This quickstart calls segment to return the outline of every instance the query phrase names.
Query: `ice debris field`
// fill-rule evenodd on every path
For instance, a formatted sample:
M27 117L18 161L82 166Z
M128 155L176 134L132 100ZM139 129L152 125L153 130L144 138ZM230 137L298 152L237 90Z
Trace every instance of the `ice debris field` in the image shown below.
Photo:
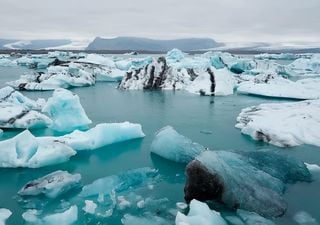
M287 195L299 185L307 186L319 182L320 167L316 164L302 160L287 152L297 146L311 146L319 151L320 143L320 54L265 54L241 56L223 52L211 52L193 55L174 49L163 55L109 55L63 52L50 52L46 54L22 54L0 55L0 76L11 69L23 68L24 73L1 84L0 97L0 177L8 171L21 175L30 168L41 173L21 185L14 196L10 196L16 207L1 208L4 203L0 202L0 225L20 223L42 225L96 224L153 225L267 225L284 224L317 225L320 221L308 212L300 211L290 216L289 223L287 211L291 212L291 202ZM243 151L236 149L213 148L197 142L177 131L171 124L161 125L162 114L147 115L157 131L156 133L145 132L143 123L113 120L104 120L99 117L89 118L95 110L83 107L82 102L92 100L79 96L74 90L99 87L101 83L113 85L103 93L118 91L121 95L129 92L147 95L152 92L164 95L169 92L189 93L184 98L210 99L210 105L215 105L215 98L222 102L230 96L241 99L247 96L264 99L266 103L252 104L243 108L233 119L232 128L252 145L264 143L268 148ZM83 174L61 169L59 165L71 165L77 167L77 158L89 156L92 163L99 163L99 155L103 156L105 146L115 146L119 143L127 144L150 136L152 141L148 143L147 154L155 163L137 168L127 168L125 160L117 169L98 178L88 179L88 173L83 179ZM178 202L169 197L153 195L156 187L181 184L176 192L184 198ZM212 130L201 130L203 137L218 135ZM120 115L143 113L127 108ZM112 104L105 107L104 114L108 114ZM197 123L203 119L190 117ZM269 98L277 102L268 102ZM95 171L101 175L104 171Z

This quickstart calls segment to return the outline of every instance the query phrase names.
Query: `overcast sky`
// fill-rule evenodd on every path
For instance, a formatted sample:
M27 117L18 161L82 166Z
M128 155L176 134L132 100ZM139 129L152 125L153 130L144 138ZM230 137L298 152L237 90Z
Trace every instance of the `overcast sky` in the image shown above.
M92 38L96 36L106 37L123 36L136 36L167 39L185 37L210 37L222 41L244 42L259 41L275 42L292 41L320 42L320 0L0 0L0 38L34 39L55 38Z

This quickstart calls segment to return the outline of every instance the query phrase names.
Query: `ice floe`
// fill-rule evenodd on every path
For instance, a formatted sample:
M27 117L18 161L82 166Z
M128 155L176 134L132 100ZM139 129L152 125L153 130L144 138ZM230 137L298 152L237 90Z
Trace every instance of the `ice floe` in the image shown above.
M29 182L25 185L22 188L18 193L19 195L24 196L31 196L44 195L50 198L55 198L60 195L65 193L76 187L80 186L81 175L79 174L71 174L65 171L56 171L54 172L49 174L45 176Z
M66 145L53 140L41 140L33 136L30 132L27 130L10 139L6 140L0 142L0 167L7 167L11 168L22 167L36 168L51 165L60 163L68 161L70 157L76 154L76 153L73 149Z
M238 85L237 91L238 93L247 94L257 95L271 97L283 98L302 99L316 99L320 98L320 79L314 78L302 79L295 82L284 78L279 76L267 75L263 75L265 76L255 77L254 80L243 82Z
M310 58L300 58L295 60L295 61L287 66L296 72L296 75L303 76L319 76L320 74L320 54L315 54Z
M58 88L54 91L52 96L48 100L42 111L43 112L48 114L52 120L52 124L49 127L53 129L62 132L69 132L78 129L86 129L92 122L88 117L85 112L80 102L79 96L65 89Z
M4 225L6 224L6 220L12 215L12 212L9 210L4 208L0 208L0 225Z
M237 122L236 127L240 129L242 133L249 135L254 139L263 141L282 147L295 146L305 144L320 146L320 100L309 100L307 101L289 103L271 103L254 106L243 109L237 118Z
M78 219L78 208L75 204L68 209L62 212L57 212L52 214L44 215L39 211L35 210L29 210L22 214L23 219L25 220L26 224L39 225L58 225L56 224L65 225L71 225L75 223Z
M175 222L176 225L199 225L197 224L206 225L227 225L226 221L223 219L219 212L214 211L210 210L210 209L207 204L196 200L192 200L190 203L190 210L187 216L179 212L177 214Z

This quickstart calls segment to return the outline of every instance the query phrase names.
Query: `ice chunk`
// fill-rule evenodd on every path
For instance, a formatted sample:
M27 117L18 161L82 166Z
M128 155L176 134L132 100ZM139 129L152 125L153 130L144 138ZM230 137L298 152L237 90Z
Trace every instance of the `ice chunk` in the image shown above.
M183 136L177 133L172 127L168 126L161 129L156 135L151 145L151 152L152 152L164 158L177 162L184 163L188 163L194 159L198 155L202 152L205 151L205 147L204 147L197 143L193 142L188 138Z
M296 81L291 81L275 75L272 79L268 79L264 82L256 81L258 80L243 82L238 86L237 91L238 93L247 94L259 95L263 96L283 98L302 99L316 99L320 98L320 79L314 78L304 79Z
M1 58L0 56L0 66L6 67L15 66L17 65L17 62L15 60L11 59L8 57Z
M43 216L41 216L41 212L40 212L36 210L29 210L22 214L23 219L25 220L27 224L40 225L58 225L56 224L65 225L70 225L75 223L78 219L78 209L76 205L73 205L68 209L63 212L60 212Z
M48 99L48 100L42 111L43 112L48 114L51 118L53 122L50 127L55 130L62 132L68 132L72 131L76 129L86 129L92 121L88 118L80 102L79 97L75 94L65 89L60 88L55 90L52 97Z
M40 110L41 110L45 103L45 100L43 99L38 99L37 101L31 100L33 99L28 98L19 92L14 90L12 87L6 86L8 87L1 88L0 91L0 103L11 103L17 105L21 105L29 109Z
M222 202L227 206L233 209L238 208L254 212L264 216L271 217L284 215L287 206L282 196L285 189L285 184L289 182L306 181L311 181L311 176L304 163L296 160L292 162L286 157L270 152L257 153L253 152L248 153L221 151L205 151L198 156L195 160L188 164L186 171L187 175L187 181L185 187L185 198L188 202L193 199L197 199L203 201L210 200L214 200ZM277 163L282 165L274 167Z
M303 225L319 225L319 224L315 218L314 218L308 213L304 211L299 211L301 212L296 213L293 218L298 224Z
M76 154L76 152L68 146L62 143L57 142L53 140L45 140L43 141L38 138L34 137L27 129L13 138L0 142L0 167L23 167L36 168L56 164L68 161L70 157Z
M113 82L120 82L125 75L126 73L125 71L117 69L118 68L105 68L99 67L101 68L95 68L94 70L94 74L96 78L96 81Z
M254 106L243 109L237 118L237 122L236 127L240 129L242 133L249 135L256 140L260 140L282 147L295 146L305 144L320 146L320 100L310 100L308 101L304 101L292 103L278 103L262 104L258 106Z
M114 69L115 65L114 61L110 58L106 57L102 55L94 54L88 54L85 58L77 60L80 62L92 63L93 64L102 65L112 67L113 67Z
M69 134L59 137L45 137L42 139L49 139L61 142L66 144L72 148L76 150L93 150L107 145L138 138L141 138L145 136L143 132L140 124L135 124L127 122L122 123L105 123L99 124L95 127L87 131L81 131L77 130Z
M84 205L83 210L87 213L91 214L95 214L96 208L97 208L97 204L90 200L85 200L85 207Z
M316 164L312 164L306 163L305 164L310 172L313 173L320 172L320 166Z
M179 212L177 214L175 222L176 225L200 225L198 224L205 225L227 225L226 221L221 217L220 213L215 211L211 211L207 204L196 200L192 200L190 204L190 210L187 216Z
M143 186L154 180L158 174L156 170L146 167L145 168L133 169L117 175L113 175L98 179L91 184L84 186L80 194L81 198L82 197L98 196L100 194L109 195L113 192L118 193L124 192L129 190L129 188L135 188Z
M293 60L297 59L302 56L300 54L286 53L275 54L265 53L261 53L263 54L259 54L254 56L256 59L260 59L275 60Z
M297 74L298 75L303 76L310 75L314 76L315 74L316 76L320 75L320 54L314 54L310 59L304 58L300 58L295 60L295 61L288 65L288 67L294 70Z
M173 62L178 62L182 60L185 56L185 54L180 50L175 48L175 49L170 50L172 51L167 52L166 57L167 60Z
M47 127L53 121L46 116L34 110L31 110L26 107L22 105L7 103L1 103L0 101L0 127L3 128L40 128Z
M200 74L190 85L186 87L186 90L192 93L197 93L203 95L229 95L233 94L233 90L235 86L236 83L234 78L230 72L226 69L221 69L217 70L217 69L212 68L207 70L207 72Z
M43 194L48 197L51 198L55 198L60 195L67 192L72 189L80 186L81 175L79 174L71 174L65 171L56 171L54 172L49 174L45 176L29 182L18 192L19 195L26 196L33 196Z
M47 73L42 73L22 75L19 80L8 82L6 83L16 89L21 90L53 90L59 88L68 88L75 87L90 86L95 84L95 78L93 74L87 71L85 67L79 64L74 63L70 63L67 69L63 70L59 67L60 72L57 73L52 67Z
M4 208L0 208L0 225L5 225L6 220L12 215L12 212L9 210Z

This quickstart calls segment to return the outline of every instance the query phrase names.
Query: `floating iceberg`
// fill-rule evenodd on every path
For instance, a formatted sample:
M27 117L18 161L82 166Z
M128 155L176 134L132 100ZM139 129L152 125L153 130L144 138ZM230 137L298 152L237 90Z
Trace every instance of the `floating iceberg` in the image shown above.
M56 171L54 172L49 174L45 176L29 182L25 185L22 188L18 193L19 195L26 196L34 196L42 194L50 198L55 198L60 195L65 193L74 188L80 186L81 175L79 174L71 174L65 171Z
M51 128L58 131L63 132L68 132L72 131L76 129L86 129L92 122L87 116L80 102L79 96L65 89L59 88L54 91L52 97L48 99L48 100L42 111L43 112L48 114L52 120Z
M261 59L274 60L293 60L297 59L301 57L302 56L298 54L288 53L273 54L267 53L262 53L264 54L260 54L253 56L257 59Z
M219 70L211 68L212 69L208 69L206 73L203 73L196 77L194 81L188 86L187 85L186 90L192 93L198 93L204 95L214 95L219 96L232 95L235 87L236 82L235 79L231 73L226 69L219 69Z
M53 141L63 143L69 146L73 149L78 151L81 150L93 150L107 145L125 141L133 139L140 138L144 137L145 135L142 130L141 124L135 124L127 122L122 123L107 123L99 124L95 127L87 131L81 131L77 130L69 134L63 136L57 137L41 137L40 139Z
M78 219L78 208L75 204L68 209L63 212L60 212L43 216L41 216L41 212L40 212L36 210L29 210L22 214L23 219L24 219L27 224L38 225L58 225L56 224L65 225L71 225L75 223Z
M305 100L306 99L315 99L320 98L320 79L313 78L304 79L296 81L295 82L287 79L285 79L279 76L275 76L269 75L270 79L266 78L265 82L261 81L261 77L250 81L240 83L237 89L237 92L243 94L248 94L264 96L271 97L284 98L301 99ZM262 77L268 77L267 75Z
M98 68L94 68L94 72L93 72L96 78L96 81L111 82L120 82L125 75L126 73L126 71L120 70L116 68L102 67L96 67Z
M200 225L198 224L205 225L227 225L226 221L223 218L220 214L220 213L215 211L211 211L207 204L196 200L192 200L190 204L190 210L187 216L179 212L177 214L175 222L176 225Z
M320 54L314 54L310 59L304 58L300 58L295 60L295 61L288 65L288 67L295 71L298 74L296 75L305 76L319 76L320 74Z
M11 103L17 105L21 105L30 109L39 110L41 110L43 107L45 103L45 100L43 99L39 99L36 101L33 100L26 97L22 94L20 92L16 91L11 87L7 86L8 87L1 88L0 91L0 103L4 103L3 102L7 103Z
M116 67L115 64L115 62L111 59L102 55L96 54L88 54L85 58L81 59L78 60L78 62L90 63L98 65L102 65L114 68Z
M303 162L274 153L270 152L248 152L239 153L224 151L205 151L189 164L186 169L187 179L185 187L185 198L188 202L193 199L197 199L201 201L214 200L221 202L232 209L242 209L258 213L263 216L271 217L280 216L285 213L287 206L282 196L285 190L285 184L289 182L291 183L299 181L311 181L311 175Z
M22 75L19 80L8 82L6 83L16 89L21 90L53 90L59 88L68 88L75 87L90 86L95 84L95 78L93 74L86 71L84 67L79 64L74 63L70 63L67 68L63 71L61 66L58 67L59 72L56 72L56 69L49 68L47 73L40 72L35 74Z
M249 135L256 140L261 140L281 147L298 146L296 145L307 144L320 146L320 100L307 100L309 101L304 101L292 103L282 103L262 104L258 106L254 106L243 109L237 118L237 122L236 127L240 129L242 133Z
M129 214L125 214L121 220L122 224L125 225L142 225L146 224L151 225L170 225L171 223L163 218L162 218L158 216L149 215L145 215L141 217L135 216Z
M224 216L224 219L231 225L275 225L275 223L274 222L263 217L256 213L238 209L234 215L230 215Z
M151 152L152 152L166 159L181 163L188 163L191 161L202 152L205 151L205 147L204 147L197 143L193 142L188 138L183 136L177 133L172 127L168 126L161 129L156 135L151 145Z
M9 210L4 208L0 208L0 225L5 225L6 220L12 215L12 212Z
M166 56L166 60L170 62L178 62L182 60L185 56L185 55L181 50L177 49L172 49L171 51L167 52Z
M12 168L21 167L37 168L60 163L68 161L70 157L76 154L76 152L68 146L62 143L52 140L42 140L33 136L28 130L25 131L10 139L0 142L0 167L8 167Z
M0 57L0 66L7 67L14 66L18 65L17 64L15 60L11 59L8 57Z
M85 185L79 195L80 197L84 197L97 196L100 194L106 195L110 195L114 192L119 193L127 191L131 188L135 188L147 185L148 183L153 182L157 175L158 175L157 170L146 167L145 168L133 169L117 175L113 175L98 179L91 184Z

